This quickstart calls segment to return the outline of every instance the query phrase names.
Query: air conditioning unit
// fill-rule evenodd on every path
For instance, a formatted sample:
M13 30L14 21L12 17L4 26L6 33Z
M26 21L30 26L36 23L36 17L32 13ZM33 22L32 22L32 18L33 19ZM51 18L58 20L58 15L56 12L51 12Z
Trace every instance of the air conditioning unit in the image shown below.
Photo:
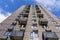
M58 38L55 32L42 32L42 39L45 40L58 40Z

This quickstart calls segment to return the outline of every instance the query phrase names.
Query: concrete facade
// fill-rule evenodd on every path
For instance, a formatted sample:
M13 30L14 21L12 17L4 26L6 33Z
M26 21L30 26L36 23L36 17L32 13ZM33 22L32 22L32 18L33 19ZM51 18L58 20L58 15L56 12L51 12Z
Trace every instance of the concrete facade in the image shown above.
M15 11L11 16L9 16L8 18L4 20L0 25L0 40L60 40L60 20L52 13L50 11L43 7L43 6L40 6L40 5L24 5L19 8L18 10ZM22 35L20 35L21 34L20 31L23 31L23 36ZM43 38L43 36L46 37L46 39L45 38ZM53 34L49 34L49 33L53 33ZM13 33L14 35L11 35ZM48 35L45 35L47 33ZM52 36L49 36L49 35L52 35ZM15 33L17 31L17 33ZM56 35L56 37L54 37ZM8 28L10 28L8 29ZM46 20L45 20L46 19ZM18 32L19 31L19 32ZM19 34L20 33L20 34ZM19 39L20 38L20 39Z

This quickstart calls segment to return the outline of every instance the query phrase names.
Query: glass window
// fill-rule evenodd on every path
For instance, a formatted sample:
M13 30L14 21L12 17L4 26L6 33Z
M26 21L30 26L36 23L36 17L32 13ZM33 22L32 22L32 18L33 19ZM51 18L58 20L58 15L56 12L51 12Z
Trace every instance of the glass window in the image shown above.
M11 32L7 32L9 31L5 32L4 36L5 35L6 36L10 36L11 34Z
M32 18L36 18L35 14L34 16L33 14Z
M34 13L31 15L35 15L35 11Z
M32 17L37 17L34 15L32 15Z
M38 33L32 32L30 34L30 38L38 38Z
M37 19L34 17L32 17L32 19Z
M32 18L32 21L33 23L36 22L36 18Z
M14 28L14 26L12 25L8 28Z
M31 27L33 30L38 28L36 27L38 26L31 26Z
M30 36L30 38L33 38L33 33L31 31Z
M36 19L32 19L32 22L36 22Z
M56 29L59 30L60 30L60 26L56 26Z
M37 27L37 23L31 25L34 27Z
M57 22L56 21L52 21L52 24L57 24Z

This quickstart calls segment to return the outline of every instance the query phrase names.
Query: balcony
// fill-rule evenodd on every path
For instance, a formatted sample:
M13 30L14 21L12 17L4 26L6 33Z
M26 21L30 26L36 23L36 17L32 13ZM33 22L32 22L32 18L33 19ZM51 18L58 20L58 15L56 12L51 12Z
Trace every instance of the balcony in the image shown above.
M9 25L8 31L11 32L13 31L14 27L12 24L10 27Z
M37 23L33 23L35 24L32 24L31 29L32 27L33 32L34 31L38 30L37 25Z
M37 13L37 15L39 18L43 18L43 14L41 13Z
M39 10L38 6L37 8L36 6L36 10Z
M30 5L29 5L25 7L25 10L30 10Z
M39 40L38 30L32 32L30 32L30 36L31 40Z
M48 25L48 20L47 19L41 18L39 21L39 25L46 26Z
M21 15L24 17L28 17L29 13L25 13Z
M0 40L7 40L8 37L6 36L1 36Z
M30 10L30 6L29 6L25 9Z
M12 32L6 31L4 34L4 36L8 36L7 37L11 35Z
M42 39L45 40L58 40L58 38L55 32L42 32Z
M41 13L41 10L36 10L36 13Z
M26 10L30 10L30 7L27 7Z
M27 20L29 20L25 17L20 17L19 22L19 24L27 24Z
M10 34L10 39L13 40L23 40L24 34L24 32L22 31L13 31L11 35Z
M29 10L25 10L25 13L29 13Z

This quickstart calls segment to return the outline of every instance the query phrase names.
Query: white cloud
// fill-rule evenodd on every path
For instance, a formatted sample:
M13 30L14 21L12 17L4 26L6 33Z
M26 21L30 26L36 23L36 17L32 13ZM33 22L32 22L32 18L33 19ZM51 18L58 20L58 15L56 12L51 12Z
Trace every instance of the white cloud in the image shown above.
M60 0L36 0L37 2L37 3L41 4L51 10L53 7L57 12L60 8Z
M37 3L45 7L49 10L53 12L53 14L55 14L59 19L60 17L60 11L59 13L60 7L60 0L35 0Z
M12 14L8 12L7 12L0 8L0 23L4 20L9 16ZM6 16L3 14L5 13L9 14Z

